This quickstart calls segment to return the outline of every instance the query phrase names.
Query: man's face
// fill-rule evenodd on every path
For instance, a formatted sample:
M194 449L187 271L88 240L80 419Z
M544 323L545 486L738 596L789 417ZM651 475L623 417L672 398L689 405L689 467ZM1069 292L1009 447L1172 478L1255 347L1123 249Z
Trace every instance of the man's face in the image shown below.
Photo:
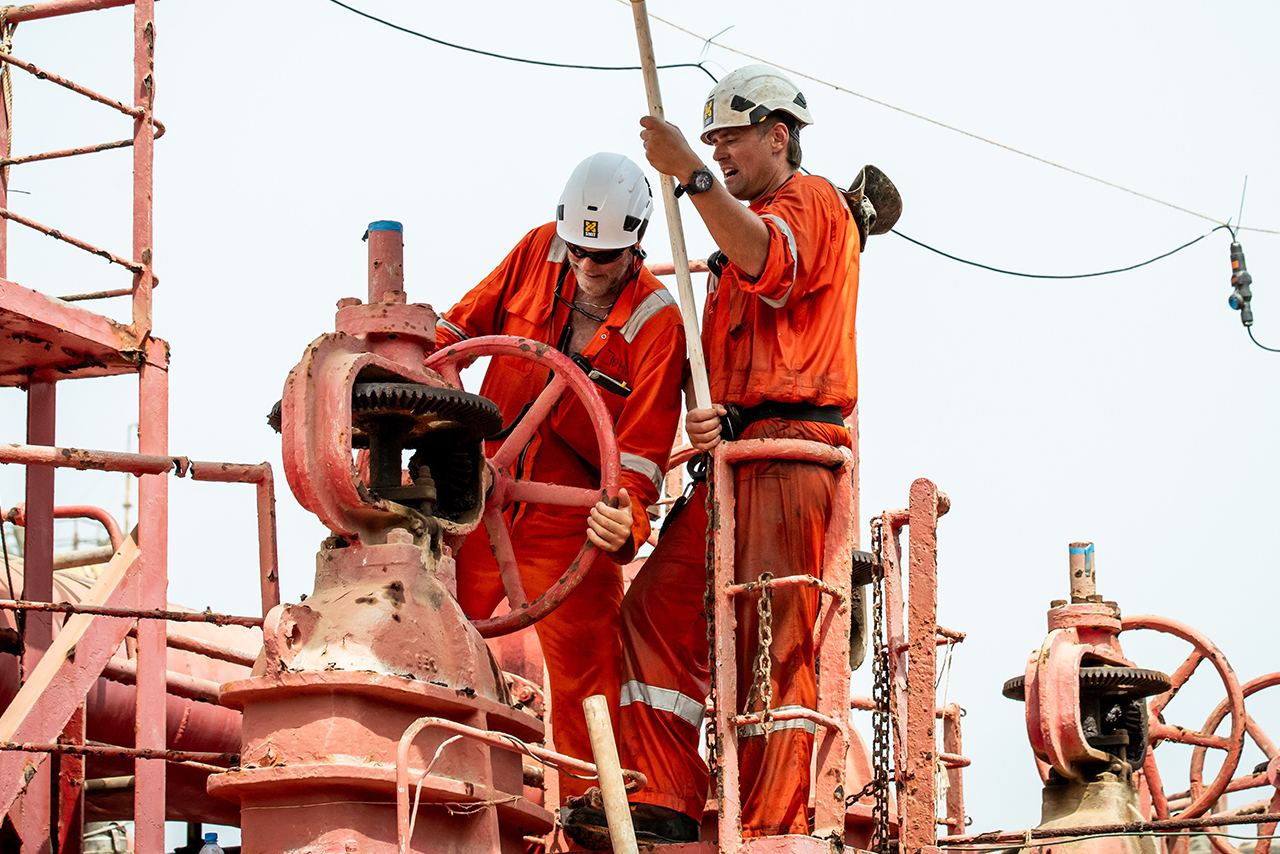
M634 255L631 247L617 250L618 254L615 259L600 261L599 257L608 255L611 251L598 251L587 248L570 245L568 255L569 263L577 281L579 293L589 299L600 299L616 296L630 273Z
M740 200L750 201L756 198L766 190L777 169L770 132L763 132L759 125L719 129L711 135L710 141L713 147L713 158L721 170L724 184L731 195Z

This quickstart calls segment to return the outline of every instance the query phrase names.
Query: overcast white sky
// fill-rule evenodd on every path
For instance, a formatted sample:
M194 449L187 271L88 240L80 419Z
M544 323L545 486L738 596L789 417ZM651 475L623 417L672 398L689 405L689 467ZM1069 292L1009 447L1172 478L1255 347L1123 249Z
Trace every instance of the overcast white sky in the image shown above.
M874 239L864 258L859 316L864 516L904 504L912 478L931 476L954 502L940 529L940 622L971 633L956 653L948 697L966 706L967 794L975 830L1035 824L1040 800L1019 706L998 693L1042 639L1047 601L1066 594L1066 543L1096 540L1101 591L1131 613L1161 613L1198 626L1221 646L1244 681L1276 667L1271 617L1276 598L1279 356L1255 348L1228 307L1228 236L1221 232L1172 258L1124 276L1048 283L1004 277L945 261L890 235ZM331 329L335 300L366 294L364 224L383 217L404 222L410 298L444 309L488 271L527 229L550 219L562 182L581 157L601 149L642 157L636 121L646 105L640 75L533 68L455 52L370 22L324 0L166 0L158 5L157 114L170 128L156 154L156 333L173 344L170 450L196 458L273 462L278 475L283 592L290 601L311 589L312 556L324 532L283 486L278 439L263 420L307 342ZM778 3L651 0L651 10L718 41L1221 219L1235 216L1244 175L1250 175L1244 224L1280 229L1280 116L1274 108L1280 11L1272 2L894 3ZM1205 233L1212 225L807 81L800 81L817 121L803 136L806 166L843 184L867 161L888 170L906 197L902 231L959 255L1013 269L1064 274L1125 266ZM629 8L608 0L457 4L351 0L373 14L469 46L564 62L631 65L637 56ZM171 488L171 599L245 613L258 607L251 490L175 480ZM126 255L129 251L128 150L13 169L13 209ZM18 27L14 53L123 100L131 93L131 13L118 9ZM14 151L22 153L127 137L128 120L18 72ZM61 384L59 444L123 450L134 409L132 379ZM16 226L11 228L10 279L55 294L123 286L122 271ZM1280 348L1280 237L1245 233L1259 340ZM668 118L692 130L711 81L690 69L662 73ZM100 503L119 513L121 476L60 472L58 501ZM1170 720L1198 727L1222 690L1201 674L1169 709ZM660 62L696 61L704 44L653 22ZM0 441L23 441L24 394L0 389ZM1124 641L1139 665L1172 671L1186 647ZM694 214L685 213L691 255L704 258L712 245ZM0 504L22 500L20 471L0 469ZM1171 788L1185 780L1186 751L1162 747ZM716 75L749 61L713 45L705 55ZM670 258L661 221L648 231L651 258ZM1280 704L1264 695L1253 715L1276 730Z

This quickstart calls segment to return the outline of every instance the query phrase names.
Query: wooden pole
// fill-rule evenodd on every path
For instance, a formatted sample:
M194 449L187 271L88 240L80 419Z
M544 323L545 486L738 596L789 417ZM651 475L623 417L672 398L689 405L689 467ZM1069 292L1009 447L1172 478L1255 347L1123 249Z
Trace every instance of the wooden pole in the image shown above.
M591 695L583 701L583 707L610 835L612 850L617 854L638 854L638 848L626 794L625 785L613 735L608 705L604 695Z
M660 181L676 276L680 306L685 328L696 407L709 408L712 403L703 353L682 222L675 192L674 177L663 175ZM648 104L649 113L660 120L665 120L658 81L656 64L645 0L631 0Z

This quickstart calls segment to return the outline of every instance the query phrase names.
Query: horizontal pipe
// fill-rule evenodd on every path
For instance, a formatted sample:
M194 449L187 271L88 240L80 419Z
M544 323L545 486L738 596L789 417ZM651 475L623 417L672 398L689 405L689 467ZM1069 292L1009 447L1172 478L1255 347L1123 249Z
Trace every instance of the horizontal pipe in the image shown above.
M10 54L0 53L0 62L14 65L30 73L39 79L46 80L68 89L101 104L116 110L135 119L142 119L146 114L145 108L130 106L120 101L101 94L61 76L43 69L27 61Z
M220 697L220 683L198 677L172 671L165 671L167 693L178 697L217 704ZM124 684L137 685L137 664L131 660L112 659L107 662L101 674L104 678Z
M779 578L729 585L725 589L730 597L753 592L762 588L809 586L817 588L837 601L842 601L844 597L842 592L828 583L814 576L807 575L784 576Z
M674 275L675 270L673 262L652 262L647 265L650 272L656 276L661 276ZM702 259L689 259L689 273L702 273L709 272L709 268L706 261Z
M26 21L42 19L89 11L93 11L124 6L133 5L134 0L50 0L42 3L25 3L19 6L5 6L5 19L7 23L14 24Z
M237 650L185 635L173 634L167 634L166 643L169 648L193 653L210 659L228 662L242 666L252 668L256 662L256 656ZM136 630L131 630L128 636L136 638Z
M788 709L771 713L770 718L774 721L799 720L807 720L831 730L843 731L842 725L834 719L810 709ZM737 727L763 723L763 712L755 712L748 714L734 716L731 721Z
M64 302L86 301L131 296L133 293L133 287L128 288L122 288L99 291L74 294L56 297Z
M128 260L79 239L63 233L59 230L43 224L18 214L6 208L0 208L0 217L16 222L87 252L124 267L134 273L139 274L143 272L144 266L134 261Z
M723 444L717 454L730 464L759 460L782 460L808 462L835 467L845 463L846 455L840 449L816 441L792 439L746 439Z
M108 562L116 550L110 546L103 546L86 549L80 549L55 553L53 557L53 570L67 569Z
M1191 830L1243 824L1261 824L1280 821L1280 812L1245 816L1204 816L1186 819L1170 819L1145 822L1118 823L1058 828L1036 828L1012 832L993 831L974 835L947 837L938 840L937 845L946 847L993 843L997 844L1023 842L1033 839L1057 839L1068 840L1072 837L1103 834L1125 834Z
M1267 775L1265 771L1248 775L1232 780L1225 789L1223 794L1228 794L1268 785ZM1189 801L1191 794L1188 790L1169 795L1170 807L1176 801Z
M96 756L111 758L154 759L197 767L215 772L222 772L239 764L239 754L171 750L130 748L112 745L90 744L81 745L56 743L14 742L0 742L0 750L20 752Z
M15 157L0 158L0 166L11 166L34 162L39 162L100 152L132 146L132 139L123 139L110 142L59 150L49 151Z
M132 790L136 781L134 775L122 775L118 776L99 778L92 778L85 781L84 788L86 793L90 794L104 792Z
M969 767L972 761L967 757L958 754L942 752L938 754L938 758L944 767L951 769Z
M156 619L174 622L203 622L218 625L238 625L252 627L262 627L263 618L215 613L211 611L175 611L160 609L136 609L86 605L75 603L44 602L24 600L0 599L0 610L44 611L69 614L80 613L129 619Z

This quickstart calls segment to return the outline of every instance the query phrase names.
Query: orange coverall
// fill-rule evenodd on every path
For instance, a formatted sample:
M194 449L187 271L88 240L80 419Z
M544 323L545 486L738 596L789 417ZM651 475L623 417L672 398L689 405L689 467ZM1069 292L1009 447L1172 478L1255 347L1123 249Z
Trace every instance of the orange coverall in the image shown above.
M842 199L826 179L795 175L772 195L750 205L768 227L770 241L765 269L754 281L729 261L718 280L711 276L702 334L713 401L750 407L765 401L835 406L847 417L857 400L854 327L860 250L856 227ZM705 612L706 484L701 484L671 522L630 588L623 605L624 646L620 752L623 766L644 772L650 784L630 800L678 810L700 822L707 794L708 770L698 754L698 736L709 686L707 616ZM766 570L774 575L820 574L827 520L837 484L835 472L813 464L761 461L737 465L734 480L737 499L735 572L738 582L754 581ZM814 724L798 720L774 722L767 740L758 725L740 728L738 735L743 828L746 836L808 832L807 806ZM819 610L818 592L808 587L777 590L773 597L772 708L816 705L813 627ZM833 424L775 418L750 423L740 438L793 438L849 446L848 429ZM737 599L737 669L740 713L752 684L757 645L757 596Z
M620 645L618 617L623 592L619 563L627 563L651 532L647 508L657 500L679 416L681 381L686 349L681 317L672 297L644 267L623 288L606 320L582 352L596 370L627 384L632 391L625 397L601 388L600 393L611 416L621 458L620 486L626 488L632 501L632 540L615 554L598 556L586 577L562 605L535 625L550 678L553 740L558 751L589 760L592 756L581 705L590 694L604 694L614 709L618 701ZM498 267L441 318L437 326L437 350L468 337L506 333L556 345L569 319L569 306L554 299L558 281L563 299L572 301L577 285L566 259L566 250L552 222L528 232ZM593 427L583 406L567 391L519 456L517 478L593 488L600 483L599 456ZM532 601L561 576L586 539L588 509L523 504L510 508L507 517L525 591ZM471 618L488 618L505 595L483 526L466 539L457 556L459 601ZM494 357L478 392L498 404L507 426L545 388L550 370L515 357ZM588 783L562 774L561 797L581 793ZM487 451L494 454L502 441L489 441Z

